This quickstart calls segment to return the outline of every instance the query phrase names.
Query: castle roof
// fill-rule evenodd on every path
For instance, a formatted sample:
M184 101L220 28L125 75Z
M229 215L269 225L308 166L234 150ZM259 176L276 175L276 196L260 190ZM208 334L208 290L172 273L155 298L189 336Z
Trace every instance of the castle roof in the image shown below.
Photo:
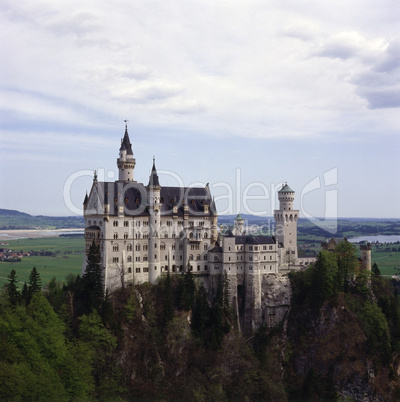
M240 215L242 214L238 213L235 219L236 220L244 220L244 218Z
M295 191L291 189L287 184L286 182L285 185L283 185L281 190L278 191L278 193L290 192L294 192Z
M116 215L118 211L118 206L124 205L126 215L135 216L149 216L147 201L148 189L141 183L132 182L128 184L117 182L96 182L99 195L99 200L110 203L110 215ZM204 216L205 206L212 204L211 196L206 187L161 187L160 193L161 215L184 216L184 205L187 205L189 215L193 215ZM209 212L212 216L215 212L210 208ZM176 211L174 214L174 207L176 207Z
M127 126L125 128L125 133L121 143L120 151L125 150L126 150L128 156L129 155L133 155L132 149L128 133Z

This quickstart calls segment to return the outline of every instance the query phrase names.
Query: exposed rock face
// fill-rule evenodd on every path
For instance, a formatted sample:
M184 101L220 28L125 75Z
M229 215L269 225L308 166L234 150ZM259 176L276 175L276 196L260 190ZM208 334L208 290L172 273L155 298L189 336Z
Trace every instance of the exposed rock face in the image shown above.
M266 323L270 327L278 325L282 322L290 307L291 295L291 289L289 277L286 275L271 274L267 275L262 275L261 280L261 297L262 321Z
M290 306L291 294L290 280L287 275L271 274L250 274L246 275L231 275L227 277L230 297L232 303L236 310L241 328L244 332L249 334L257 330L261 325L265 324L270 327L276 326L282 322Z

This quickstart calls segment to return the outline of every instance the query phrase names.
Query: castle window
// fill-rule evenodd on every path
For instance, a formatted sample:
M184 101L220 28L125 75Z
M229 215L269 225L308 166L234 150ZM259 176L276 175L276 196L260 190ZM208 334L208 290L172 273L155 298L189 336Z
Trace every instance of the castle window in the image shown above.
M113 221L113 225L114 227L118 227L118 221Z
M172 255L172 259L175 260L175 255Z
M272 256L270 256L270 260L272 260Z
M252 256L249 256L249 261L252 261Z
M263 250L267 250L267 246L263 246Z
M249 246L249 250L252 251L253 250L253 246Z
M148 249L148 245L146 244L144 245L143 246L143 251L147 251Z
M114 233L114 239L118 239L118 234L116 233Z
M200 258L200 254L198 254L196 258L198 260L200 260L201 256Z
M127 262L131 262L132 260L132 256L128 256L127 258Z
M138 251L140 251L140 244L136 244L135 246L135 250Z
M232 248L228 247L228 251L232 250L230 249Z
M160 246L160 250L165 250L166 249L166 245L165 244L161 244Z
M200 271L200 266L198 264L197 269L197 271Z
M193 260L193 256L191 253L189 256L189 260Z
M204 250L207 250L208 248L208 244L204 244Z
M174 244L172 244L172 248L171 246L172 250L174 250L176 249L176 245Z
M258 246L254 246L254 250L257 251L258 251Z
M269 250L273 250L273 246L269 246Z
M176 238L176 233L172 233L172 238Z
M119 261L119 257L113 257L113 261L112 259L113 263L118 263Z
M208 260L208 256L206 253L204 256L204 260Z
M180 260L182 260L182 255L180 255Z
M135 262L140 262L140 256L136 256L135 260L137 261Z
M165 260L168 260L168 256L166 254L165 256Z
M143 272L148 272L148 267L144 267L146 268L143 268Z
M208 232L205 232L204 235L204 239L208 239Z
M143 261L148 261L148 257L147 256L143 256Z
M119 248L118 245L114 245L113 247L113 251L116 252L118 252Z
M131 273L132 272L132 268L130 266L128 269L128 273Z
M206 269L204 270L208 270L208 266L206 264L204 268Z
M124 239L128 239L128 233L124 233Z
M128 227L129 225L129 221L124 221L124 227Z
M140 273L140 268L136 268L136 273Z

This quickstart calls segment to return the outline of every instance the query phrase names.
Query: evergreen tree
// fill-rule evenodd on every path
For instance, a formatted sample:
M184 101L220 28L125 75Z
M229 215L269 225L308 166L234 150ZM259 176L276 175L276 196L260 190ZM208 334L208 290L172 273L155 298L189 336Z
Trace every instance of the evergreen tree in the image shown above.
M8 299L11 305L14 307L18 304L21 295L17 289L17 279L16 272L13 268L8 276L8 282L9 282L6 286L8 295Z
M163 306L162 321L162 325L165 326L168 322L172 320L174 315L174 303L172 290L171 279L169 271L168 270L163 286Z
M103 271L101 264L100 246L94 243L93 240L88 252L86 269L82 278L83 282L83 298L86 303L85 311L89 312L95 309L100 311L104 300Z
M377 264L376 263L375 261L372 266L372 273L376 276L381 276L381 272Z
M32 296L35 293L40 292L42 287L41 278L40 280L40 275L37 270L36 267L33 267L29 277L29 290Z
M191 328L194 335L199 339L205 342L206 330L207 325L209 321L210 315L210 310L209 305L207 299L207 293L205 288L202 283L196 293L195 299L193 305L192 313Z
M314 301L318 304L316 305L321 305L324 301L332 296L336 293L336 284L335 284L338 273L338 269L335 257L332 253L325 251L321 251L318 255L317 259L312 269L312 290L314 297Z
M22 298L25 302L27 306L30 302L34 294L37 293L41 292L42 285L41 282L40 275L35 266L33 268L29 276L29 280L28 284L25 283L22 290Z
M183 282L181 298L181 308L186 311L189 311L192 307L194 299L196 287L193 276L192 272L190 270L190 266L189 268L185 273L183 278Z
M335 254L337 259L338 271L338 287L343 289L344 293L348 291L349 283L356 271L357 263L356 250L354 245L346 240L344 240L338 244L335 250Z

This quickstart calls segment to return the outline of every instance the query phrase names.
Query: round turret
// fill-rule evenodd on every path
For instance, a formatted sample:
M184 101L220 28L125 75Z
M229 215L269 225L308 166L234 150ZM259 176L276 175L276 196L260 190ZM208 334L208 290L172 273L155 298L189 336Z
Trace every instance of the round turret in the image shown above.
M293 204L295 197L295 192L285 183L282 187L282 189L278 191L278 198L280 202L280 210L293 210Z

